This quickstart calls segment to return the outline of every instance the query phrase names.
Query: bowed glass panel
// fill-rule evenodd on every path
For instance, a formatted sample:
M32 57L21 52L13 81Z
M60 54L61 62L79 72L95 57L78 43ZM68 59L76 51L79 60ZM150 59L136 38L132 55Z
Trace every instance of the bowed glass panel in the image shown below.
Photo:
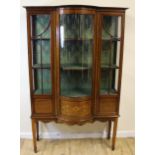
M94 40L93 39L94 34L93 29L93 15L70 14L66 14L64 15L60 15L60 92L61 96L75 97L90 96L91 96L92 88L92 57Z

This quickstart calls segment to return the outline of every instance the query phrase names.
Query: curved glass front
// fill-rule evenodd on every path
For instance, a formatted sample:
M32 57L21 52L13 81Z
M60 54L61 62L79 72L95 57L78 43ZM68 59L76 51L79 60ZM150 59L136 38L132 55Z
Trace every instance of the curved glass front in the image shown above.
M74 97L90 96L92 91L92 64L93 42L93 38L94 34L93 29L93 15L75 14L65 14L61 15L60 16L60 92L61 96Z

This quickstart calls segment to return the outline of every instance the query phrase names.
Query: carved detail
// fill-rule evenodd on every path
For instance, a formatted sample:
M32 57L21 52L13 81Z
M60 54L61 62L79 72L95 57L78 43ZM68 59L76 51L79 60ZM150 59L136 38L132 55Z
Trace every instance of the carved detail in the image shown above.
M62 115L68 116L79 117L83 117L87 116L91 114L91 103L90 101L76 102L62 101L61 104L61 111Z

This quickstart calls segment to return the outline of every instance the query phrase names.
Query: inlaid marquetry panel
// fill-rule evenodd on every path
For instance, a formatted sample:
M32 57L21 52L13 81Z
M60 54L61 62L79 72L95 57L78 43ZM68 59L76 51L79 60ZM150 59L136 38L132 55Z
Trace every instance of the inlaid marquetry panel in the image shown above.
M73 101L61 100L61 115L67 116L78 117L85 117L91 115L91 102L90 100L84 101Z

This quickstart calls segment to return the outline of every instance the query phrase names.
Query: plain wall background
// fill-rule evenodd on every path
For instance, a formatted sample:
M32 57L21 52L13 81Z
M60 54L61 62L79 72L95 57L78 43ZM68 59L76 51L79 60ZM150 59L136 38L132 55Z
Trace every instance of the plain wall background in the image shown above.
M32 5L48 5L46 6L58 5L77 4L102 6L125 7L130 8L126 12L125 34L124 51L123 67L122 80L121 96L120 105L120 115L118 127L118 132L124 136L134 135L135 123L134 124L135 112L134 106L135 98L135 93L134 84L135 72L134 68L135 64L134 57L134 51L135 47L134 42L135 42L134 33L135 35L134 28L135 21L134 12L134 0L118 0L120 1L112 0L84 0L86 1L80 0L63 0L65 1L59 0L60 1L54 0L38 0L34 1L30 0L22 0L21 3L20 24L21 30L20 34L21 40L20 44L21 50L21 62L20 69L21 67L20 75L21 73L20 88L20 121L21 137L27 137L31 135L31 125L30 114L31 116L30 101L29 89L28 62L27 39L26 18L26 10L21 6ZM73 125L75 126L70 126L63 124L57 124L53 123L45 124L41 124L41 132L45 132L65 134L70 133L102 133L105 125L99 122L92 123L94 124L89 123L85 125L81 126Z

